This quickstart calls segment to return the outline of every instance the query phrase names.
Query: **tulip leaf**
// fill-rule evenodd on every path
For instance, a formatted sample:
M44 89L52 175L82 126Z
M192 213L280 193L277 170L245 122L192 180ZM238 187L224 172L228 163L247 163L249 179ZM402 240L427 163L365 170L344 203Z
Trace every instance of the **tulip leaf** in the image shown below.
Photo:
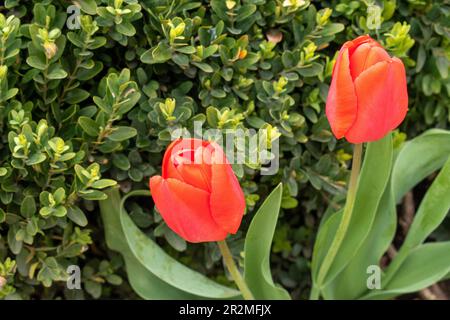
M367 299L388 299L402 294L414 292L421 290L439 281L447 275L450 271L450 242L437 242L424 244L411 251L397 271L394 278L388 283L386 288L382 290L373 290L362 298Z
M436 178L434 180L431 186L427 191L421 202L407 235L398 253L395 258L389 266L386 273L386 281L389 282L405 259L408 254L415 248L422 244L426 239L443 221L450 209L450 156L447 161Z
M403 196L417 184L431 174L443 166L450 153L450 131L438 129L431 129L410 141L406 142L398 154L393 169L392 176L393 192L397 204Z
M336 277L345 267L351 260L363 243L369 234L376 216L378 206L385 190L390 176L393 151L391 134L389 134L381 140L369 143L366 152L358 183L356 198L351 219L344 239L332 264L323 283L317 286L323 286ZM318 261L318 268L320 268L322 261Z
M102 218L104 222L107 243L110 248L121 253L125 259L127 272L130 283L133 288L142 298L149 299L203 299L207 298L224 299L240 297L239 291L220 285L199 273L183 265L163 251L157 244L148 237L136 226L123 208L125 200L131 196L150 196L149 190L131 192L121 199L118 188L112 188L104 192L109 196L106 200L100 201L100 207Z
M337 229L340 222L343 209L342 209L323 217L320 225L316 239L314 244L312 260L311 266L312 278L316 279L320 267L320 263L322 262L330 246ZM328 208L327 210L328 214L330 211Z
M442 130L432 129L405 144L398 152L392 170L391 180L382 197L375 220L369 235L345 269L323 290L323 296L327 299L352 299L362 297L376 296L378 298L390 298L402 293L417 291L422 288L379 293L367 292L366 280L368 276L366 268L371 265L377 265L380 259L392 241L395 233L396 223L396 213L395 200L400 200L403 195L427 176L445 165L429 189L422 201L403 245L399 252L387 270L386 275L382 281L382 286L392 287L391 283L398 283L398 276L404 262L415 249L419 247L422 243L444 219L450 207L450 159L445 162L449 155L450 132ZM315 246L320 240L320 230ZM392 184L396 186L394 191ZM348 281L349 277L353 281Z
M285 289L273 283L270 266L270 257L272 241L278 218L282 196L282 184L279 184L265 200L253 218L247 233L244 250L245 254L245 270L244 277L247 284L256 299L291 299L289 294Z
M363 295L367 290L367 279L369 275L366 270L370 266L378 264L382 256L386 251L391 243L395 234L397 222L396 208L391 188L389 184L384 193L378 207L374 222L369 234L355 255L344 269L323 291L323 296L327 299L355 299ZM352 278L352 282L347 280Z

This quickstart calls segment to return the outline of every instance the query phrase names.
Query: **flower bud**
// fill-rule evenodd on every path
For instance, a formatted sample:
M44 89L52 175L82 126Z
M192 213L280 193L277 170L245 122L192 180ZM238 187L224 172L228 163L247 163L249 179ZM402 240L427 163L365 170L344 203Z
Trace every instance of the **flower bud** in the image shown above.
M50 60L51 59L55 56L58 50L58 48L54 42L50 42L46 41L44 44L44 49L46 57Z

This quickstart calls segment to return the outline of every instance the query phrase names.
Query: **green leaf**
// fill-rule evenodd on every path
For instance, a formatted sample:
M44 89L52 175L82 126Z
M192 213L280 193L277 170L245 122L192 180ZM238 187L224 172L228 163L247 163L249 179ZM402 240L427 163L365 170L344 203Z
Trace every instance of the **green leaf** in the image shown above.
M450 209L450 158L449 158L435 179L422 200L411 225L403 245L413 247L418 245L424 241L440 224L446 216Z
M186 54L192 54L196 53L196 51L195 47L191 46L183 46L185 47L181 47L174 49L178 52Z
M441 168L446 161L450 153L450 131L438 129L432 129L405 143L399 152L393 167L392 178L392 184L394 196L397 204L405 194L421 181L434 172Z
M209 64L202 62L191 62L192 65L196 66L203 71L209 73L213 72L214 70Z
M163 63L171 59L172 56L172 52L170 47L167 43L163 42L160 42L157 47L155 47L146 51L140 56L142 63L153 64Z
M140 195L145 196L151 195L148 191L134 191L121 200L118 188L113 188L106 191L108 199L100 202L100 210L105 227L106 240L108 245L112 250L118 251L124 256L129 281L136 293L145 299L194 299L215 298L220 299L235 298L239 297L239 292L216 283L197 272L181 264L163 251L159 246L136 227L123 207L127 197Z
M34 68L41 70L45 70L47 66L46 67L45 61L43 61L37 56L31 56L26 59L27 64Z
M80 196L81 197L87 200L105 200L107 197L108 196L104 193L100 191L96 190L88 190L84 191L81 191L79 192Z
M395 203L390 186L388 185L379 204L374 222L369 234L355 255L343 271L324 289L323 294L326 299L355 299L363 295L367 290L367 267L371 265L378 265L381 258L388 248L394 237L397 225L397 216ZM352 282L347 280L352 278Z
M79 0L78 4L79 3L81 7L81 10L90 15L95 15L97 12L97 5L95 0Z
M450 242L437 242L435 243L429 243L422 245L411 251L399 268L394 277L383 290L373 290L363 298L365 299L388 299L402 294L414 292L421 290L439 281L450 272Z
M136 31L133 25L130 23L126 21L122 21L122 23L118 24L116 24L116 30L120 33L126 36L131 37L134 35L135 35Z
M297 68L296 70L301 76L306 77L312 77L320 75L323 71L323 67L321 64L314 62L313 63L307 66L301 67L302 68Z
M0 223L3 223L6 219L6 212L2 209L0 207Z
M85 215L81 209L79 207L75 206L69 206L67 209L67 217L71 220L78 225L82 227L86 226L88 223L88 221Z
M88 80L96 76L103 68L103 63L98 61L95 61L95 63L93 67L89 69L80 68L76 74L76 76L77 80L84 81Z
M386 282L390 282L389 281L408 254L415 248L424 242L429 235L440 225L446 216L450 209L450 156L443 167L435 179L423 198L410 227L407 235L399 251L389 266L386 272Z
M447 79L449 72L450 67L450 63L448 59L445 55L441 55L443 56L436 56L435 58L436 66L440 74L443 79Z
M35 200L33 196L26 196L22 201L20 208L20 211L23 216L27 218L31 217L36 211L36 205Z
M114 166L120 169L125 171L130 169L131 165L129 160L128 157L121 153L114 153L112 156L112 161Z
M114 180L108 179L100 179L102 180L95 181L91 186L92 188L101 189L113 186L117 184L118 183Z
M96 137L99 135L100 131L99 125L93 120L90 118L84 116L82 116L78 118L78 123L85 133L89 135L89 136Z
M320 266L331 244L339 224L341 217L343 209L337 211L331 214L328 208L329 213L327 217L323 217L320 225L314 245L313 252L311 267L312 277L314 279L316 279L319 271Z
M238 10L237 16L236 19L237 22L241 21L249 17L253 14L254 14L257 8L257 6L253 4L245 4L247 5L242 5Z
M265 200L253 218L247 233L244 250L245 256L245 271L244 278L250 290L256 299L291 299L287 291L273 282L270 267L270 261L271 247L280 209L282 194L282 186L280 183Z
M7 236L8 246L12 253L16 254L17 255L22 250L23 242L24 241L18 240L16 240L16 233L18 232L18 228L15 226L9 228Z
M108 136L108 139L118 142L122 141L127 140L137 135L137 131L135 128L123 126L119 126L121 127L115 127L113 132Z
M90 94L88 91L82 89L76 88L67 92L66 97L65 95L64 101L70 104L77 104L89 98Z
M46 160L46 156L42 153L36 153L34 154L26 160L26 164L30 166L38 164Z
M58 64L53 64L49 69L47 74L47 78L50 79L63 79L67 77L67 72Z

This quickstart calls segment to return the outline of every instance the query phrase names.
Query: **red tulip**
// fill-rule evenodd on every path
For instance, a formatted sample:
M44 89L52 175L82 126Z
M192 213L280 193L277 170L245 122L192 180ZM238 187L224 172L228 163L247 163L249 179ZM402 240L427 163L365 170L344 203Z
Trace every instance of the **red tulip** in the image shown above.
M155 176L150 179L150 189L156 206L168 226L181 237L190 242L203 242L224 240L228 234L236 233L240 225L245 209L245 200L243 192L223 151L219 145L213 142L204 141L197 139L178 139L170 144L165 153L162 166L162 176Z
M405 118L408 108L408 102L405 69L401 60L395 57L391 58L387 52L374 40L370 36L366 35L345 43L340 50L334 69L326 105L326 114L335 137L339 139L344 137L351 143L360 143L378 140L385 136L388 132L396 128Z

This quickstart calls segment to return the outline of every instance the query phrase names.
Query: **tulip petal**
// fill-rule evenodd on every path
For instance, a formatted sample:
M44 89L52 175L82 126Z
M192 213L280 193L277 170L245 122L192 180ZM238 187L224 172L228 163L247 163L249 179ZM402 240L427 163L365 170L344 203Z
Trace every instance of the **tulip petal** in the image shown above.
M362 35L350 41L347 41L344 45L344 46L349 48L350 50L350 55L352 54L354 49L363 44L369 44L372 46L381 46L378 42L373 39L368 35Z
M212 217L209 205L210 201L210 197L209 193L203 190L196 188L178 180L169 178L165 179L159 176L155 176L150 179L150 188L155 204L164 220L173 231L186 240L192 243L224 240L227 236L227 232L220 228Z
M232 169L222 152L216 149L215 153L214 153L216 161L212 164L211 170L212 174L211 185L212 188L210 201L210 205L213 218L220 227L232 234L236 233L240 225L245 209L245 199L244 194ZM222 159L219 161L216 159Z
M326 114L333 133L337 139L342 138L356 119L357 105L357 100L353 83L350 71L349 53L347 48L344 47L339 54L333 72L332 80L327 98L326 109Z
M353 53L350 57L350 68L351 74L353 79L356 79L362 72L378 62L391 60L389 54L382 48L369 43L364 43L359 46Z
M210 193L211 187L210 183L211 177L211 171L209 165L192 163L190 164L183 164L177 167L178 172L179 172L183 179L183 181L195 187L203 190Z
M174 178L182 181L183 180L181 176L176 169L172 160L173 155L173 151L176 146L181 143L182 139L178 139L174 141L167 147L167 148L164 155L162 166L162 177L165 178Z
M388 61L383 61L376 64L361 73L355 80L355 84L356 94L358 98L358 108L357 117L355 122L345 135L348 141L352 143L359 143L379 140L389 132L400 124L406 115L408 102L405 71L402 62L395 58Z

